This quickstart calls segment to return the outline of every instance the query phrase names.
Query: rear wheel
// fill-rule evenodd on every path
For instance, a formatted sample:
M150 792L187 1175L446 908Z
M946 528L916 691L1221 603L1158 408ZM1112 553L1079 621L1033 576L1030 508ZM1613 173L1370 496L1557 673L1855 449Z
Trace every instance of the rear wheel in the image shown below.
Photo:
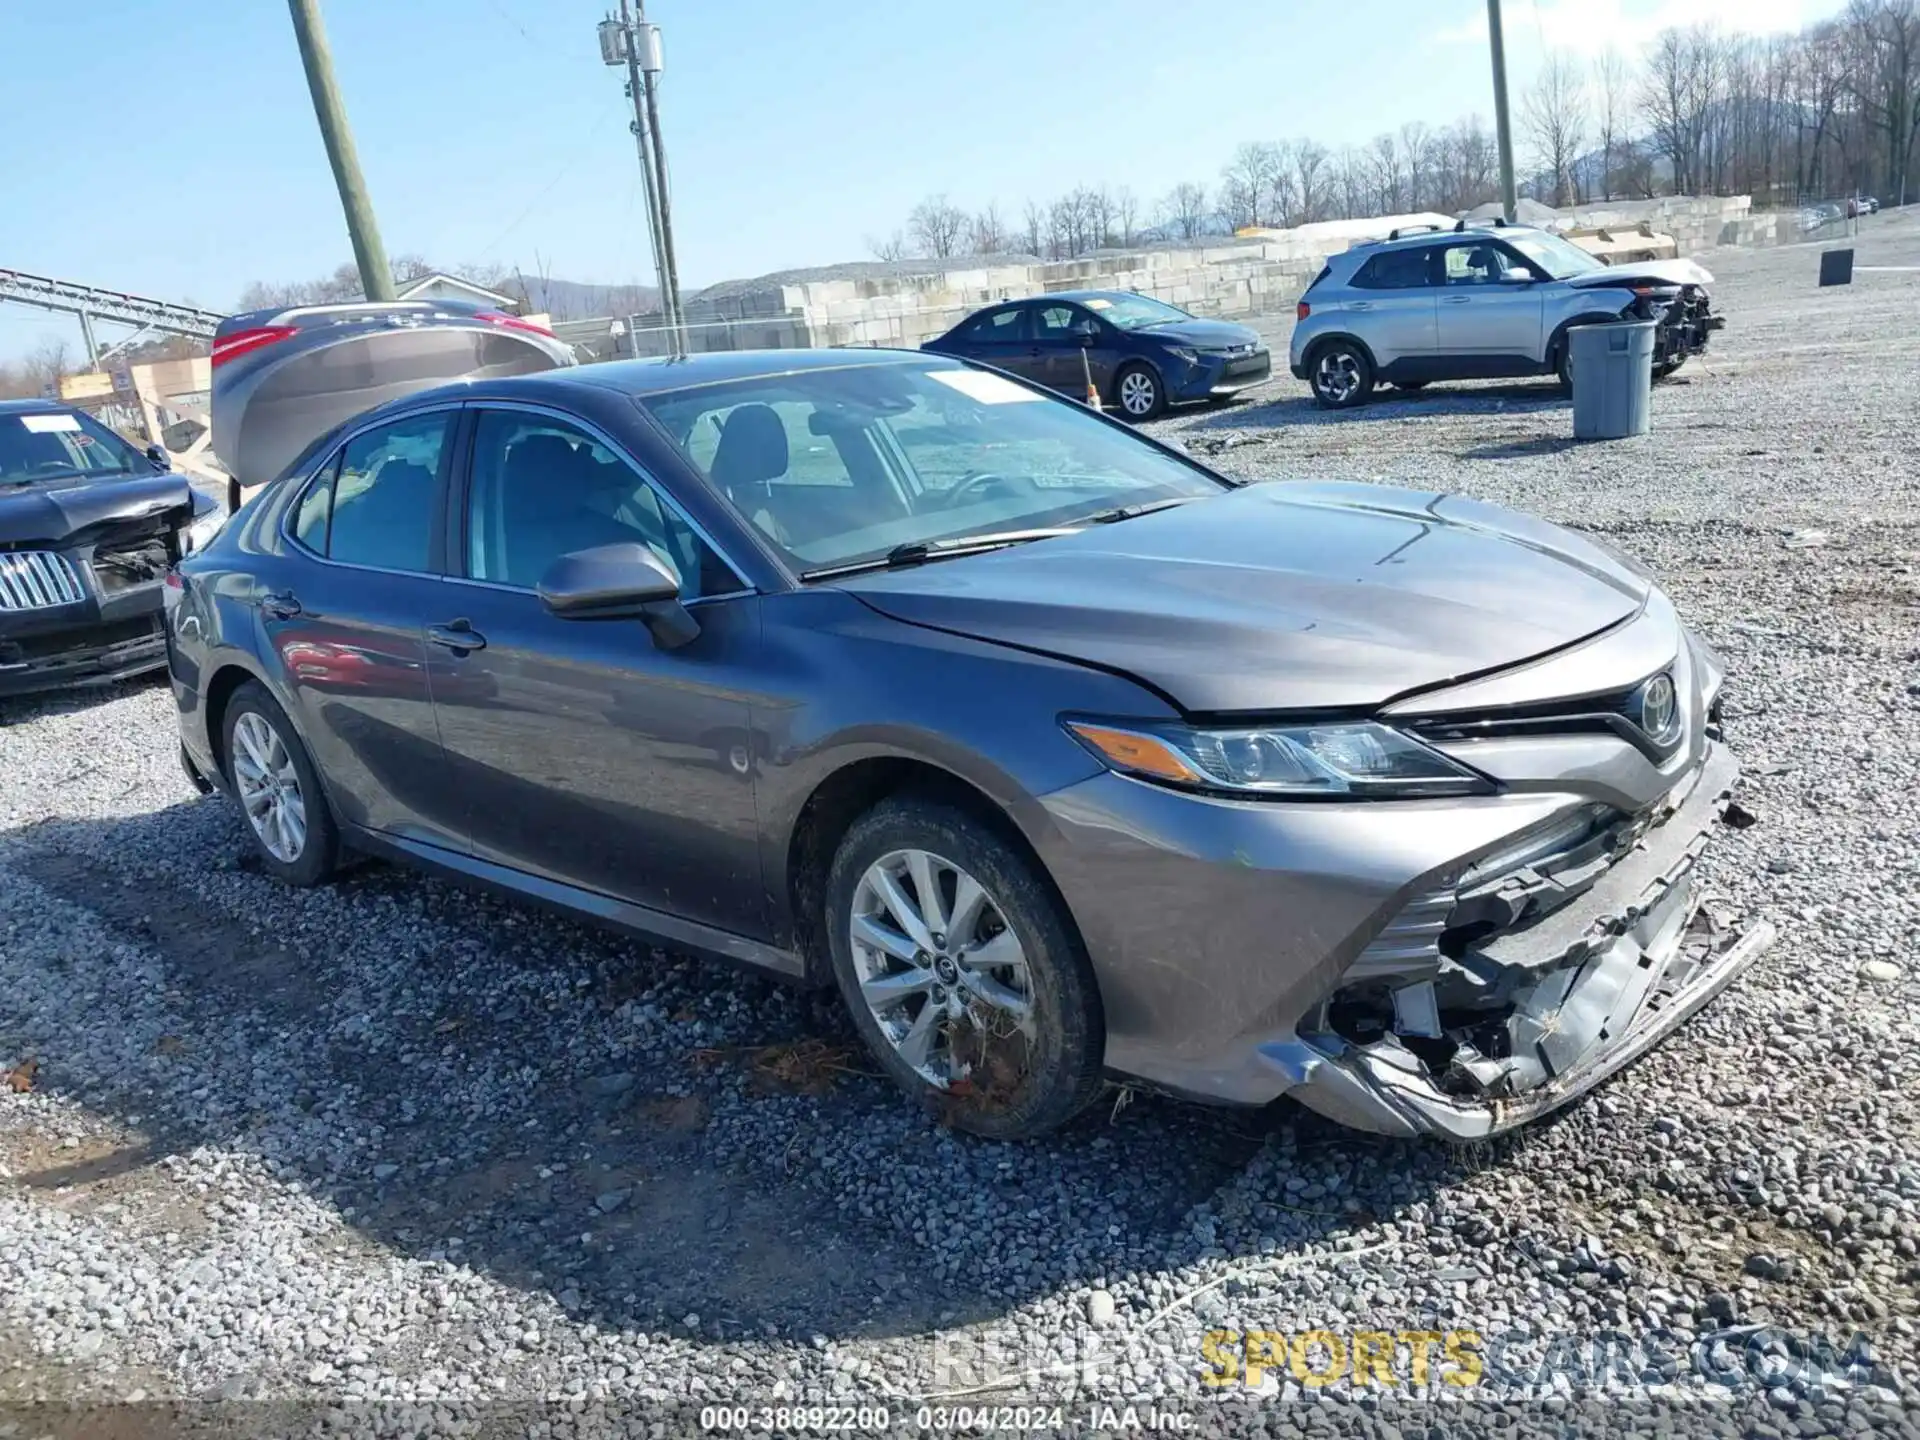
M265 870L288 884L306 888L320 883L334 871L338 854L338 834L309 756L285 713L260 683L249 681L234 692L224 716L225 760L231 790L241 806L254 845Z
M1053 1130L1084 1108L1101 1088L1104 1028L1090 966L1057 898L1018 851L970 814L932 801L904 798L885 801L854 823L838 848L829 877L826 916L835 978L861 1036L890 1077L958 1128L994 1139L1023 1139Z
M1318 348L1309 364L1309 378L1316 399L1323 407L1331 409L1349 408L1363 403L1370 395L1375 384L1373 366L1365 352L1352 342L1332 340Z
M1122 367L1114 379L1114 395L1116 406L1125 417L1132 421L1143 421L1157 417L1165 407L1165 393L1159 378L1149 366L1136 363Z

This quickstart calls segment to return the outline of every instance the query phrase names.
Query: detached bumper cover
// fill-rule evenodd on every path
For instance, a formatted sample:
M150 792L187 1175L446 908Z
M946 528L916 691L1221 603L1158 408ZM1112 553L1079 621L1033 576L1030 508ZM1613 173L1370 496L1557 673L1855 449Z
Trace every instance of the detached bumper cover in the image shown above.
M1287 1078L1295 1099L1344 1123L1381 1133L1475 1139L1509 1130L1574 1099L1643 1054L1718 994L1766 950L1775 936L1768 923L1723 928L1702 910L1693 872L1698 858L1726 807L1737 768L1728 752L1715 746L1676 809L1577 898L1532 922L1468 947L1454 964L1505 1002L1495 1023L1507 1054L1486 1056L1463 1045L1442 1074L1393 1033L1363 1045L1334 1033L1310 1033L1261 1046L1261 1057ZM1415 1015L1413 1029L1438 1038L1442 1028Z

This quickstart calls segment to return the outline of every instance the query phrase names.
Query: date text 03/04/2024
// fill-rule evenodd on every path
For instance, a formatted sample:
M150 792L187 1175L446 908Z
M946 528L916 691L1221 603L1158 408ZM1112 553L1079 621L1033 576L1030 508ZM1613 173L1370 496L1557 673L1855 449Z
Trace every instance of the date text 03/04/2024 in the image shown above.
M1192 1414L1153 1406L1100 1404L1081 1408L1039 1405L918 1406L911 1414L913 1428L925 1432L967 1434L1036 1432L1187 1433L1194 1427ZM895 1416L885 1406L719 1406L703 1407L700 1427L708 1432L857 1434L889 1432Z

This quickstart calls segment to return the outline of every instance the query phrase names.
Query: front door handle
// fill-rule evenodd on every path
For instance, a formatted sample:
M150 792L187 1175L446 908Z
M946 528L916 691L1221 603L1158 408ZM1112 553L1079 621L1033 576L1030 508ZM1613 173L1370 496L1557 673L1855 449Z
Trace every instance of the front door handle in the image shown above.
M1453 295L1444 297L1444 302L1450 304L1464 304L1469 303L1472 297L1464 295Z
M1373 302L1361 301L1349 302L1349 311L1371 311L1374 307Z
M487 642L485 637L473 629L469 621L465 619L458 619L447 624L430 626L427 630L427 637L430 642L458 654L485 649Z
M270 618L278 620L289 620L302 614L302 607L296 596L289 590L265 596L261 602L262 611Z

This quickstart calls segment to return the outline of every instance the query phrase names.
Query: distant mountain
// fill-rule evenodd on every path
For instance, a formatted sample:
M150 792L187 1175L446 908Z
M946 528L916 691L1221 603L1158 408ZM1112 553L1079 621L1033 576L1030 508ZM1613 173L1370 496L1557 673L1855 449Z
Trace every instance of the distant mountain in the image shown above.
M659 291L654 287L634 284L609 285L541 277L523 272L510 288L525 287L530 313L545 313L555 320L579 320L656 313L660 310Z

